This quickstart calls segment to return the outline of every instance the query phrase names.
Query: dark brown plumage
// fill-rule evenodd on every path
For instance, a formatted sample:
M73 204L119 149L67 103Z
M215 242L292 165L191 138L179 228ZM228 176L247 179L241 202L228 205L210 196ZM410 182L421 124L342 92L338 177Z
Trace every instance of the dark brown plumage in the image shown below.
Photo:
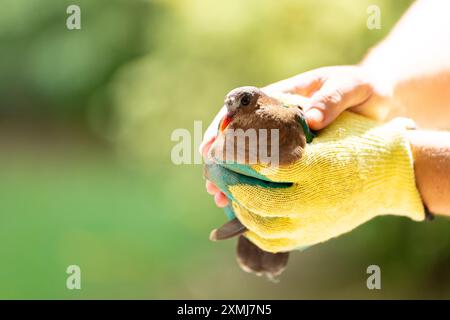
M221 121L217 138L210 151L210 155L214 158L223 161L229 161L246 164L255 164L251 161L261 162L260 153L261 142L264 137L260 135L259 129L267 129L266 151L269 158L273 159L270 129L278 129L278 149L273 151L278 153L278 165L288 165L300 159L306 142L306 136L301 124L304 120L302 106L287 106L281 101L266 94L261 90L255 87L239 87L228 93L225 99L225 105L227 109L227 113ZM245 271L254 273L258 275L266 275L269 279L273 279L284 271L288 261L289 253L271 253L263 251L243 236L247 230L236 217L219 228L211 231L210 240L223 240L238 236L237 255L237 260L241 268ZM245 131L254 128L257 140L257 148L251 148L248 138L244 144L237 143L236 137L227 133L241 129ZM226 152L230 145L233 149L232 153Z
M215 142L211 149L211 155L215 158L224 161L231 161L239 163L255 164L251 161L262 162L266 159L260 159L260 153L261 141L267 141L266 150L268 158L278 155L278 165L288 165L301 158L302 150L306 143L306 139L300 122L303 112L301 106L292 106L288 107L280 101L267 95L261 90L255 87L241 87L235 89L228 93L225 99L225 105L227 109L227 114L222 120L219 126L219 133ZM250 129L254 129L257 137L257 148L251 148L251 143L239 144L234 136L226 133L236 132L237 129L241 129L245 132ZM271 129L278 129L278 147L273 150L278 154L272 154L272 147ZM263 140L266 137L260 135L259 129L267 129L267 139ZM234 148L233 153L226 152L230 145Z
M243 233L248 230L240 223L240 221L236 218L229 221L220 227L220 228L212 230L210 234L210 240L215 241L221 240L225 240L242 234Z
M243 236L239 236L237 247L237 262L244 271L254 273L259 276L264 275L271 280L273 280L283 272L287 265L289 257L289 252L272 253L264 251L255 245Z
M237 253L237 261L239 265L244 271L254 273L257 275L264 275L269 279L273 280L283 272L286 268L289 256L289 253L285 252L281 253L272 253L264 251L256 246L242 235L247 230L236 217L223 225L219 228L212 231L209 239L213 241L230 239L230 238L238 236Z

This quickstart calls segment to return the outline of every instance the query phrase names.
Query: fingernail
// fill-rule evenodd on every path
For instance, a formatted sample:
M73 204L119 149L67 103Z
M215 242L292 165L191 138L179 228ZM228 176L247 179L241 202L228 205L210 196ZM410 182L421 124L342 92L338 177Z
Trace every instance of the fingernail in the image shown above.
M228 200L226 196L221 192L219 192L215 194L214 198L216 205L220 208L226 207L228 204Z
M206 182L206 188L207 192L211 195L215 195L217 193L221 191L217 188L215 184L208 180Z
M309 109L306 113L306 115L308 122L311 121L312 121L317 124L318 123L322 123L324 119L324 113L320 110L315 108L311 108L313 109Z

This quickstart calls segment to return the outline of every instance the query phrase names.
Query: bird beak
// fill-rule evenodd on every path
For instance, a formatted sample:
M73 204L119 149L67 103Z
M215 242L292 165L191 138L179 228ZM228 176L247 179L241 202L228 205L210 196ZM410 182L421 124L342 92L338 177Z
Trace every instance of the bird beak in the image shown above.
M234 113L228 112L227 113L223 118L219 126L219 131L221 132L225 131L225 130L233 119Z

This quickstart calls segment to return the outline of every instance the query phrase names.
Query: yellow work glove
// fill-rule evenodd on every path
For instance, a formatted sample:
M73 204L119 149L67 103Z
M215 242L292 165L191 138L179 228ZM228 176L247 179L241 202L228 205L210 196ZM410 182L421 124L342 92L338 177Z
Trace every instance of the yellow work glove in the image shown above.
M350 231L359 225L379 215L394 215L405 216L417 221L424 220L425 216L423 205L415 183L411 146L405 136L405 131L414 124L409 119L399 118L385 124L380 124L359 115L349 112L343 112L331 125L320 131L313 141L305 146L301 159L292 165L281 167L268 167L263 165L219 164L207 164L205 170L206 177L217 185L231 201L234 214L248 230L245 235L248 239L265 251L280 252L311 246Z

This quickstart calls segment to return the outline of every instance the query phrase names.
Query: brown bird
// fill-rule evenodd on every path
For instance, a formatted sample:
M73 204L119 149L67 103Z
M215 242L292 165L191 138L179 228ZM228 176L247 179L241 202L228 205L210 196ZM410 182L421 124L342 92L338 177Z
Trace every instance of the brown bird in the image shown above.
M286 268L289 256L289 253L285 252L279 253L272 253L264 251L245 238L242 234L248 230L240 222L236 217L223 225L219 228L212 231L210 235L210 240L215 241L229 239L238 236L237 253L237 261L242 270L253 273L259 276L264 275L269 279L273 280L283 272Z
M211 156L222 161L230 161L247 164L253 159L260 161L259 150L262 144L260 139L266 138L267 155L273 159L272 141L270 132L265 138L260 134L259 129L278 129L278 152L278 165L288 165L301 158L302 151L306 143L312 141L313 135L306 123L302 107L297 104L287 103L269 95L255 87L239 87L228 93L225 99L225 105L227 109L227 113L220 123L216 140L210 151ZM258 275L266 275L269 279L273 279L284 271L288 261L289 253L279 253L275 254L263 251L243 236L247 230L236 217L219 228L212 231L210 235L212 241L223 240L239 236L237 250L237 260L241 268L245 271L254 273ZM250 148L251 144L248 140L244 145L236 143L235 136L226 134L231 130L235 131L239 129L245 131L251 129L256 130L257 148ZM230 145L233 149L231 160L227 151Z
M304 117L302 106L289 104L265 93L260 88L248 86L235 89L228 93L225 99L225 105L227 109L227 113L220 123L216 140L210 151L211 156L217 160L248 164L254 164L253 160L260 163L267 159L261 159L261 147L267 148L263 154L267 155L268 159L277 159L278 165L288 165L299 159L306 142L312 140L312 134L309 130ZM252 130L257 141L250 141L252 135L246 135L245 143L239 144L236 139L238 132L251 133ZM272 129L278 130L278 148L273 144L277 141L272 141ZM264 136L260 129L266 129Z

